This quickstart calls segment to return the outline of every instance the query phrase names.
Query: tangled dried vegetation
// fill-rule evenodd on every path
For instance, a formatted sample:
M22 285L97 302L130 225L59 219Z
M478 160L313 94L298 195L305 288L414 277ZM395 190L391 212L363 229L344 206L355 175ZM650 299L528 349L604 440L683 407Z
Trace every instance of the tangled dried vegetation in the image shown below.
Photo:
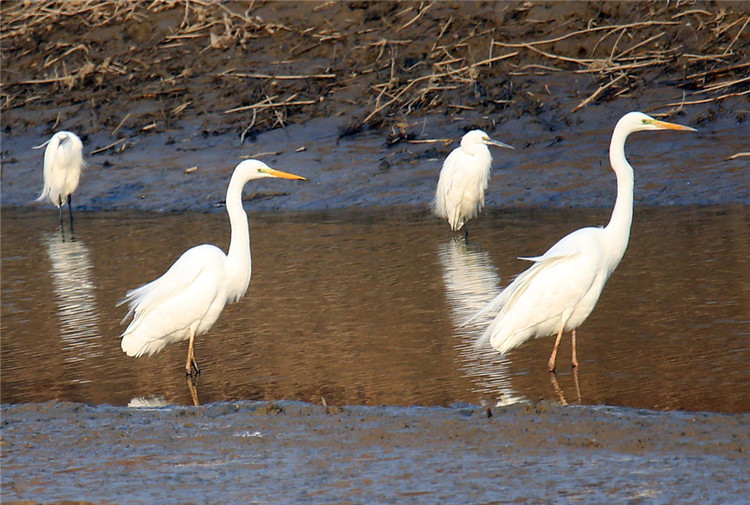
M666 100L652 111L657 115L750 93L748 50L750 7L742 3L677 2L509 3L410 2L331 2L301 3L131 0L3 1L2 6L2 91L0 110L23 130L22 110L52 110L49 125L77 116L86 116L84 127L105 127L114 135L125 130L160 131L178 120L196 118L207 132L235 131L242 136L319 116L346 115L349 120L341 135L358 133L366 126L392 128L409 116L431 113L523 114L550 102L563 104L568 115L592 103L634 95L647 86L666 86Z

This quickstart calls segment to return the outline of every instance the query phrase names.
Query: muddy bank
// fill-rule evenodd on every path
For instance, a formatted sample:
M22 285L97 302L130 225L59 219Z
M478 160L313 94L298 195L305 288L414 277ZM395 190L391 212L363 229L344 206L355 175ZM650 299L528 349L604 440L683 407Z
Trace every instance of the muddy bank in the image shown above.
M546 503L558 501L581 503L743 503L747 488L748 416L644 411L616 408L568 408L547 404L493 408L489 417L486 409L471 406L446 408L415 408L325 407L307 404L239 402L187 408L171 407L121 408L64 403L2 406L3 502L30 498L39 502L68 500L97 503L490 503L503 502Z
M353 138L337 139L338 119L316 119L259 134L255 142L242 145L232 135L205 138L189 128L134 139L132 148L118 154L107 152L87 157L89 165L73 198L74 208L84 211L135 209L165 212L222 209L231 169L243 158L260 158L271 166L308 177L309 182L259 181L245 187L247 207L256 210L322 210L361 207L415 207L427 210L434 193L440 167L447 154L458 145L456 140L438 144L406 143L388 147L380 132L372 131ZM619 110L591 110L606 115L569 130L549 132L535 124L533 118L514 119L489 133L495 137L518 147L514 150L494 150L494 173L486 198L488 208L583 207L612 207L615 195L615 178L608 166L607 153L612 127L621 114L639 105L630 100ZM657 206L750 204L750 181L747 158L728 159L747 148L748 127L723 119L696 133L638 133L628 141L627 155L636 172L635 204ZM4 137L3 147L6 157L2 172L3 205L22 206L37 205L55 212L49 203L32 204L42 188L42 152L31 148L47 139L39 131L37 135ZM457 124L446 126L442 118L425 117L426 137L443 136L448 128L453 139L459 139L463 132ZM106 134L89 135L88 142L95 146L107 143ZM691 118L683 117L676 120L687 125L695 124Z
M229 173L242 157L256 157L311 178L310 185L264 185L247 190L257 208L304 210L361 206L426 205L431 198L440 164L466 130L479 127L517 149L495 153L496 176L488 196L489 206L610 206L615 190L605 155L613 124L628 110L641 110L699 128L696 135L640 134L629 142L629 154L637 172L637 199L652 205L750 203L746 158L728 159L747 148L747 46L747 3L694 3L689 6L658 2L620 3L453 3L329 2L325 3L229 2L207 7L200 2L180 4L91 2L3 2L2 135L3 205L28 205L41 188L41 151L30 151L57 129L70 129L82 136L90 167L73 202L84 211L131 208L165 211L208 210L222 203Z
M3 2L3 109L6 133L20 134L40 123L51 129L75 124L83 135L105 130L117 138L167 131L182 120L199 119L202 134L213 136L230 131L251 139L256 133L320 117L345 117L341 136L357 135L367 128L383 128L391 143L415 136L419 130L409 123L428 112L448 116L468 116L473 125L492 129L506 120L532 115L552 129L577 123L579 118L569 112L583 103L613 103L624 97L660 97L646 106L666 111L701 111L707 123L719 116L742 120L747 112L723 106L748 89L747 82L732 82L745 75L749 33L743 24L750 9L744 2L693 2L689 5L658 2L303 2L198 2L176 3L137 1L124 4L96 1Z

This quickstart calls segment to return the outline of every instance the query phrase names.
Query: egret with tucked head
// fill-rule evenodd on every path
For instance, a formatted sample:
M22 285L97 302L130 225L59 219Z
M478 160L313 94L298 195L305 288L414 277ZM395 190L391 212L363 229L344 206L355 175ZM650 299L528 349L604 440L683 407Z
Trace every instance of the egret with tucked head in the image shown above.
M208 331L217 320L226 303L236 302L244 296L248 288L251 276L251 256L248 220L242 205L242 189L247 182L255 179L271 177L300 180L307 180L296 175L272 169L263 162L255 160L245 160L236 167L229 183L226 198L226 205L231 227L230 245L227 254L214 245L204 244L189 249L159 278L139 288L129 291L121 303L128 303L130 309L123 322L132 314L133 319L122 335L121 348L129 356L137 357L156 353L169 343L189 340L188 353L185 368L186 374L201 373L194 355L194 337Z
M586 319L594 308L607 280L620 262L628 245L633 212L633 170L625 157L624 147L627 136L634 132L649 130L667 130L696 131L692 128L657 120L639 112L630 112L620 119L613 132L609 153L611 166L617 178L617 197L609 223L604 227L590 227L579 229L562 238L540 257L522 258L535 263L522 273L491 302L470 320L489 311L498 313L477 343L481 345L487 341L503 355L531 338L557 334L548 365L549 371L554 371L557 351L563 332L571 331L572 365L577 366L575 331Z
M40 149L46 145L44 157L44 184L42 192L36 201L41 201L47 198L59 209L61 229L63 225L62 205L68 202L70 226L73 227L72 194L78 187L81 172L85 165L82 154L82 143L78 136L68 131L61 131L54 134L51 139L39 146L33 148Z
M477 215L484 205L484 196L490 180L492 158L488 145L514 149L512 146L493 140L484 132L480 130L474 130L467 133L462 137L460 146L451 152L444 162L440 174L436 192L432 205L434 213L439 217L447 219L453 231L458 231L463 227L467 236L466 222Z

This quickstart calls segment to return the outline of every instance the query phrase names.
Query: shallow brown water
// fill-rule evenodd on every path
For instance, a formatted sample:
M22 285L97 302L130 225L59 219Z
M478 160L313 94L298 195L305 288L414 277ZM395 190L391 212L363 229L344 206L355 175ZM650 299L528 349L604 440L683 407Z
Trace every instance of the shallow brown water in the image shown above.
M574 376L568 367L569 339L563 340L555 384L545 371L552 338L531 341L506 356L472 346L485 323L463 329L458 325L525 267L516 257L540 253L561 236L580 226L607 222L607 209L496 211L473 222L469 244L453 240L443 223L414 210L292 214L250 213L254 272L246 298L226 308L212 331L197 340L196 354L203 369L196 388L200 403L228 400L296 400L333 405L405 405L446 406L461 402L503 404L524 400L578 401L577 379L582 403L663 409L745 412L750 410L748 327L748 207L725 207L637 208L630 247L590 318L579 331L579 372ZM143 402L192 404L183 373L186 344L171 345L153 358L128 359L119 348L120 321L126 310L115 305L127 290L159 276L183 250L204 241L227 247L228 229L225 213L158 214L133 212L79 213L74 239L59 235L54 212L2 209L2 403L58 401L121 405Z

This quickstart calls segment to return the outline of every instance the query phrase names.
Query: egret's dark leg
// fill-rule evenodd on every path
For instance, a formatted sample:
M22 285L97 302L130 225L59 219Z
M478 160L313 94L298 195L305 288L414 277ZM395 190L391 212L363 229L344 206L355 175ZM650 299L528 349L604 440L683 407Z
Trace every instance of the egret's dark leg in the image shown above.
M64 204L60 195L58 195L58 203L59 215L61 232L64 233L63 214L62 205Z
M72 207L72 195L68 195L67 200L67 202L69 210L69 217L71 233L73 230L73 223L74 221ZM61 216L61 221L62 219L62 214Z

